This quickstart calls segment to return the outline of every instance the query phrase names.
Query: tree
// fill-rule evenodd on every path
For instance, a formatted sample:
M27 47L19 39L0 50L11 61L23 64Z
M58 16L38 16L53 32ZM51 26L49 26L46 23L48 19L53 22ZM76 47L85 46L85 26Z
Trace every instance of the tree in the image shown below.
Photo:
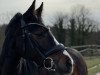
M82 45L86 44L86 42L87 40L85 39L88 39L90 33L94 30L95 26L92 21L89 17L89 13L90 14L88 9L87 9L83 6L76 6L78 7L74 7L74 10L73 8L70 22L71 31L72 29L73 31L73 35L70 35L71 41L72 42L72 41L76 43L72 44L74 43L71 43L71 45ZM70 32L71 34L72 32L72 31ZM76 41L77 42L74 41L75 39ZM74 26L74 30L73 28Z
M62 15L62 13L56 14L55 21L53 18L53 27L52 25L51 29L56 38L59 42L64 44L66 46L73 46L80 45L93 44L95 42L96 44L96 40L92 40L95 38L93 36L96 30L96 24L97 26L96 22L92 21L94 20L90 18L90 14L91 15L89 10L83 6L78 6L74 7L72 11L70 12L72 12L70 16Z
M76 31L75 26L76 22L75 24L75 19L70 19L70 23L69 32L70 40L70 44L71 46L76 45Z
M55 23L54 23L52 28L51 28L53 33L58 41L61 43L63 43L65 46L66 40L66 30L64 26L64 20L68 18L66 17L65 16L61 14L57 14L57 16L55 18Z

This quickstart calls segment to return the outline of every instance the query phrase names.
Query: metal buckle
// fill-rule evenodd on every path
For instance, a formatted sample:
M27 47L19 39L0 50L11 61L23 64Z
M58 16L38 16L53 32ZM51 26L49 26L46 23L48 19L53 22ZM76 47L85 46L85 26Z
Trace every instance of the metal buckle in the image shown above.
M43 66L44 64L44 68L46 68L46 69L51 71L55 71L55 68L53 68L54 64L54 62L52 58L51 57L47 57L44 61ZM49 59L50 63L50 64L49 68L46 64L47 63L46 60L48 61Z

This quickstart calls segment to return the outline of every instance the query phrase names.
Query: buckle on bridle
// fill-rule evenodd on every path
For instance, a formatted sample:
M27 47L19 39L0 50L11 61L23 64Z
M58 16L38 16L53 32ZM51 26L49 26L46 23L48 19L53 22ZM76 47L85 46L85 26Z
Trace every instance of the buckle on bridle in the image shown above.
M55 68L54 61L52 58L48 57L44 60L43 66L44 64L44 68L50 71L55 71L55 69L54 66Z

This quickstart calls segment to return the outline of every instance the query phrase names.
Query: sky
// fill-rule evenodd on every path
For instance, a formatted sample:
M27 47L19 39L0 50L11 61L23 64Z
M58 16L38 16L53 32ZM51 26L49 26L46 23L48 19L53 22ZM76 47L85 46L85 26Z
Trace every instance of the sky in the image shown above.
M46 24L50 24L50 20L52 20L52 19L57 12L70 13L71 13L71 8L77 5L83 5L87 8L92 12L92 16L93 16L92 18L96 21L100 22L100 0L37 0L36 3L36 8L38 8L42 1L43 3L44 1L44 8L43 15L43 19ZM7 23L8 23L11 18L12 18L15 13L19 12L24 13L32 3L34 1L32 0L0 0L0 24Z

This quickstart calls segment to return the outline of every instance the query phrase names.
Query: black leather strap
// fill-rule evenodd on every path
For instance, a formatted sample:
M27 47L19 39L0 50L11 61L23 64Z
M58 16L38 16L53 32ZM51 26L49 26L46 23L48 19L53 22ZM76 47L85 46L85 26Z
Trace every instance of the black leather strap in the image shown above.
M59 44L59 45L53 47L52 49L48 50L48 53L47 51L45 55L48 56L56 52L65 50L65 48L63 44Z

